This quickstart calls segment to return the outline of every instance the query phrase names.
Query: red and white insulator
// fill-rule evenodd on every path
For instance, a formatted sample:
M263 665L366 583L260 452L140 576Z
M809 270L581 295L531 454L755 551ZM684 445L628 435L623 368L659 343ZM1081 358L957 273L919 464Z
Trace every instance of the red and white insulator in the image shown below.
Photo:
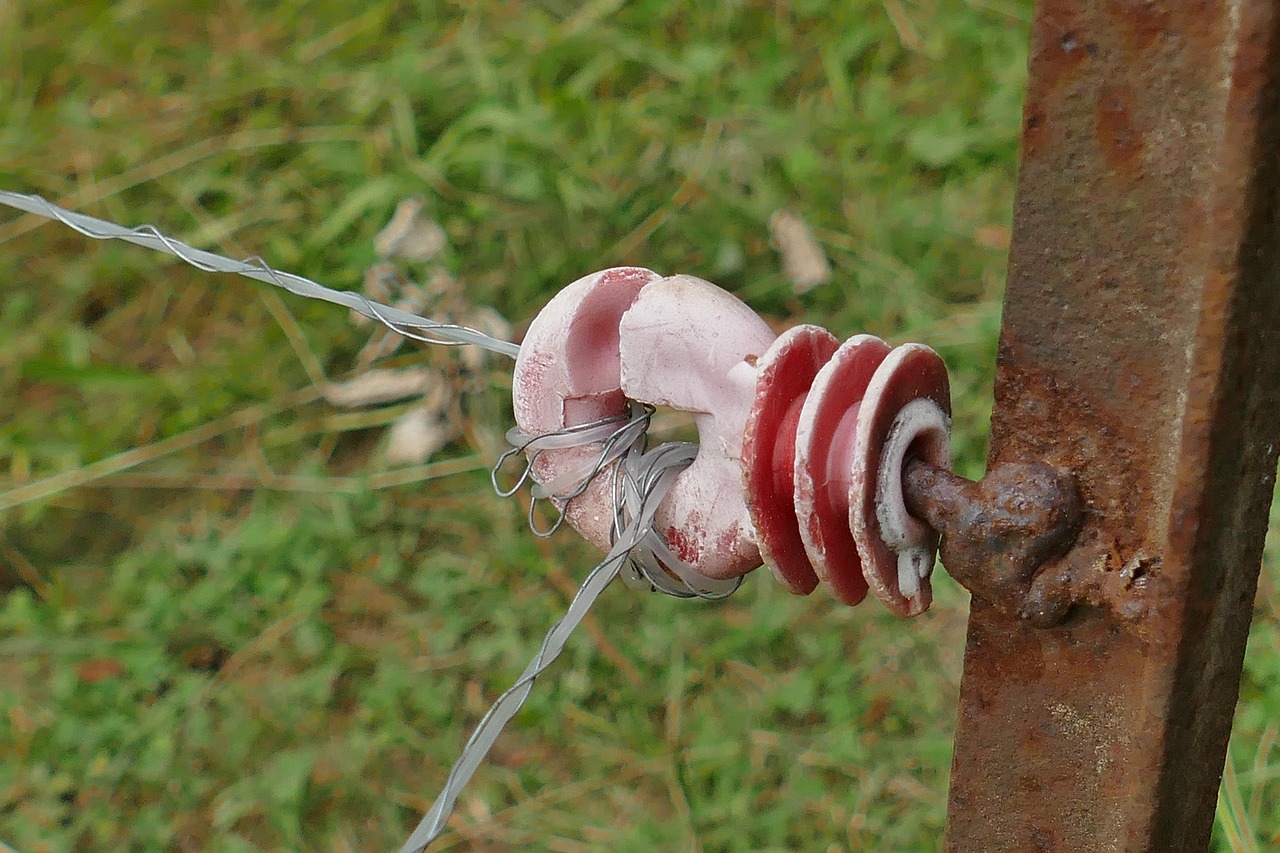
M617 268L588 275L563 289L532 322L516 364L512 395L519 430L531 436L625 414L630 400L692 413L699 433L699 453L660 506L654 525L676 556L708 579L735 578L765 564L791 593L808 594L821 584L842 603L857 604L869 590L895 613L908 617L923 612L931 602L930 578L938 542L936 533L906 510L902 485L903 466L912 457L950 468L950 400L946 368L935 352L919 343L892 348L877 337L859 334L841 345L827 330L805 324L777 336L745 303L707 281L684 275L665 277L641 268ZM590 542L607 549L614 512L613 480L608 470L564 507L567 520ZM533 460L532 474L539 484L565 482L594 470L603 449L595 444L542 451Z

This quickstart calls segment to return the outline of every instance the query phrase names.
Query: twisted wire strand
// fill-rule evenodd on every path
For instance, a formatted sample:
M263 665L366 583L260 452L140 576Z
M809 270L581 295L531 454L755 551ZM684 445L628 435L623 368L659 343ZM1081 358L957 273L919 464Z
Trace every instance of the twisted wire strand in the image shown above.
M358 292L334 290L304 277L274 269L258 256L238 261L209 251L197 249L164 234L151 224L129 228L60 207L39 196L0 190L0 204L60 222L85 236L99 240L120 240L171 255L200 270L213 273L232 273L276 286L300 296L322 300L348 308L375 320L398 334L429 344L445 346L474 345L515 359L520 351L517 344L495 338L480 331L460 324L442 323L373 301Z
M632 515L604 559L591 571L574 597L564 617L551 628L534 657L516 682L498 698L474 730L435 801L402 848L400 853L419 853L442 834L461 790L471 778L505 726L518 712L530 693L533 683L560 655L569 637L604 590L620 573L635 549L641 548L646 533L652 530L654 515L679 474L693 459L686 453L671 453L667 444L653 450L638 454L631 466L642 487Z
M468 783L508 722L518 713L531 691L533 683L559 657L567 641L601 593L616 577L680 598L723 599L741 587L742 578L722 582L703 577L673 554L653 525L655 513L681 473L696 457L698 445L682 442L667 443L646 451L647 431L654 409L634 402L626 413L532 437L514 429L507 434L512 446L490 470L492 484L499 495L510 496L531 479L535 460L545 450L601 444L597 459L568 492L558 492L550 483L535 485L529 524L536 534L540 532L532 518L532 506L540 496L554 500L560 514L552 531L563 522L566 502L584 493L592 481L614 464L614 514L611 546L605 558L587 575L564 616L547 633L537 653L514 684L501 694L475 728L450 772L440 793L402 848L400 853L419 853L442 834L463 787ZM499 472L508 460L523 451L529 458L515 485L505 489L498 484Z
M510 431L507 439L512 446L491 469L491 481L498 494L508 498L530 481L535 461L547 450L599 444L600 452L591 466L533 486L528 525L537 536L549 536L563 525L566 503L584 493L593 481L612 467L614 516L611 527L611 546L605 558L587 575L565 614L547 633L538 651L517 681L503 693L480 721L446 779L445 785L400 852L418 853L440 836L462 790L480 765L505 726L523 706L535 681L561 654L569 638L607 586L620 575L628 584L682 598L723 599L738 589L743 580L717 581L700 575L672 552L652 524L657 510L678 476L696 457L697 445L671 442L647 451L647 431L654 408L634 402L627 413L537 436ZM272 268L258 256L239 261L170 238L148 223L131 229L57 206L42 197L0 190L0 204L60 222L91 239L124 241L170 255L206 273L232 273L276 286L295 294L340 305L379 322L395 333L429 344L447 346L474 345L515 359L520 346L459 324L441 323L372 301L358 292L333 290L307 278ZM514 485L505 489L497 482L503 465L522 452L528 461ZM551 528L540 529L534 519L534 506L542 499L550 499L560 512Z

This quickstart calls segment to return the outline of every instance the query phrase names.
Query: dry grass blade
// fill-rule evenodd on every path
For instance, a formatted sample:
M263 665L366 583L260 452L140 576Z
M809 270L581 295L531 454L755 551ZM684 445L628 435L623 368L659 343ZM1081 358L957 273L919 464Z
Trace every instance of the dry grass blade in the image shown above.
M323 477L257 472L253 474L200 474L151 472L113 473L79 485L89 488L192 489L211 490L262 490L319 494L361 494L441 479L488 468L490 462L479 454L453 459L443 460L371 475L367 477Z
M230 431L259 423L271 416L314 400L320 395L318 389L308 388L293 392L271 402L251 406L214 421L142 447L132 449L81 467L71 470L0 493L0 511L34 501L46 499L71 489L88 485L100 479L183 450L189 449Z
M1258 835L1245 808L1240 789L1238 776L1233 762L1228 754L1225 766L1217 812L1219 824L1233 853L1260 853L1257 840Z
M356 408L396 401L425 394L432 386L433 373L425 368L367 370L349 381L327 383L324 387L322 393L325 400L333 405L345 408Z
M921 51L924 47L924 43L917 29L899 0L882 0L883 7L890 19L904 47L913 51Z
M1248 813L1250 820L1255 822L1261 818L1263 803L1264 782L1267 765L1272 753L1280 739L1280 722L1272 721L1267 725L1259 741L1253 764L1252 774L1253 790L1250 799ZM1277 833L1280 834L1280 827L1277 827Z
M613 258L626 259L632 257L653 235L667 221L693 200L699 191L701 182L712 165L719 141L724 129L724 122L718 119L712 119L707 121L692 165L685 177L668 200L648 215L615 245L608 255Z
M254 129L208 138L149 161L142 165L110 178L96 181L59 199L57 203L64 207L89 207L123 191L193 165L203 160L249 149L286 144L312 144L334 142L359 142L362 138L360 131L347 127L319 127ZM47 220L28 214L0 227L0 245L31 232Z
M36 568L9 539L0 529L0 552L13 566L19 578L33 590L43 599L50 600L50 588L48 583Z

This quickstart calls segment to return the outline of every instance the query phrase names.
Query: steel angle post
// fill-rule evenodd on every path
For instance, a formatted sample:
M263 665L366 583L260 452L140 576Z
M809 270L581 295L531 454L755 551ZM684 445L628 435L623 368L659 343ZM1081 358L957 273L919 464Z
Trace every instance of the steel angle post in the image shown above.
M1208 846L1255 592L1280 440L1280 246L1277 186L1280 179L1280 3L1269 0L1041 0L1035 8L1009 276L999 351L989 467L1044 463L1073 477L1084 508L1079 534L1066 553L1040 564L1019 602L975 591L968 630L945 844L951 851L1200 851ZM1004 565L995 553L975 570L997 576Z

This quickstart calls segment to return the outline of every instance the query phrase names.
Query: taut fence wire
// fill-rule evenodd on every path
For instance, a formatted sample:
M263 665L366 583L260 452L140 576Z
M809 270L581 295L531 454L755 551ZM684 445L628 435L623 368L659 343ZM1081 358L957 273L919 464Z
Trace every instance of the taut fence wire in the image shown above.
M538 453L550 448L600 444L600 458L574 482L532 484L532 500L550 499L561 512L552 530L541 530L534 522L532 505L528 521L534 534L548 536L563 522L563 505L584 492L591 481L602 476L612 478L614 502L613 544L604 558L588 574L563 616L550 630L523 673L482 718L462 750L436 799L401 849L401 853L420 852L443 834L461 791L479 767L507 723L517 714L531 691L534 681L552 665L591 607L612 581L621 576L628 586L660 592L677 598L722 599L739 589L743 580L717 581L701 577L674 555L653 526L655 512L681 472L695 459L697 445L673 441L646 450L647 433L653 409L634 403L626 415L538 436L527 436L514 429L507 436L513 448L498 459L490 474L495 491L506 498L531 481L531 466ZM57 221L94 240L120 240L170 255L204 272L235 274L276 286L296 295L340 305L379 322L396 333L424 343L443 346L473 345L515 359L520 346L463 325L435 321L374 301L357 292L331 289L305 277L275 269L259 257L237 260L191 246L166 235L151 224L127 227L60 207L39 196L0 190L0 204ZM521 452L531 456L514 487L505 489L498 484L498 472L507 460Z

